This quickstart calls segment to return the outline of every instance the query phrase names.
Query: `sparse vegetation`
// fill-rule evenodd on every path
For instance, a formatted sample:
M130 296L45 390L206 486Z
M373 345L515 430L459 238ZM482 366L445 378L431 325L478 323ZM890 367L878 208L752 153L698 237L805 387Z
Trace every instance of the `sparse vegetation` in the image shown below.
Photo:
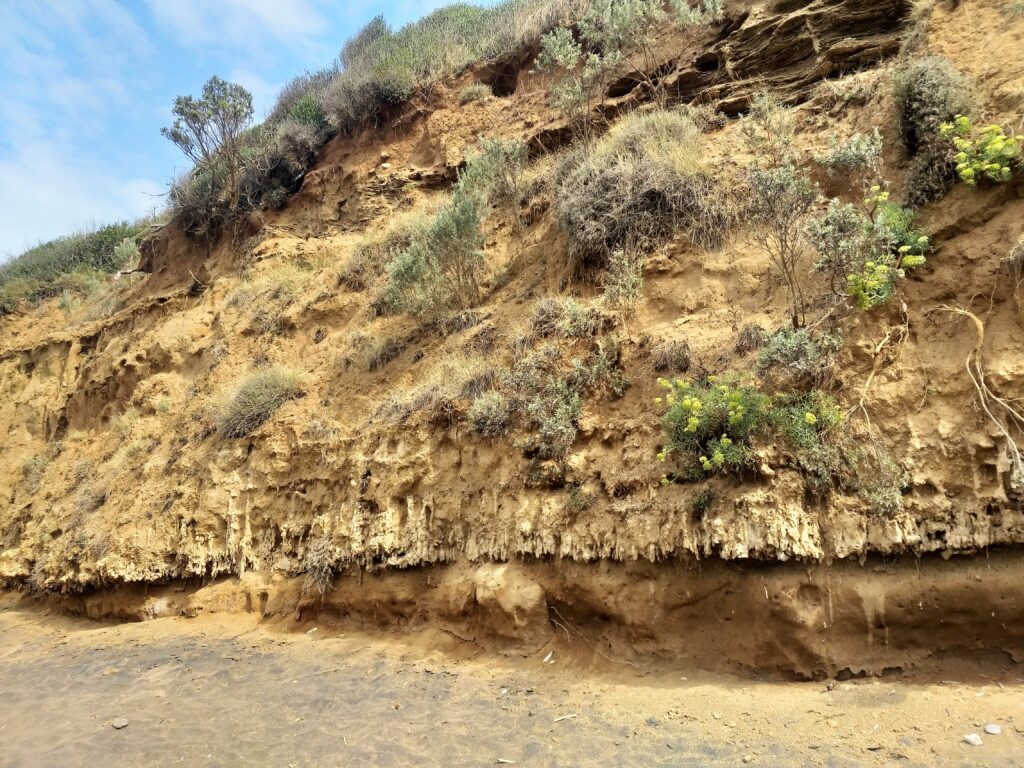
M241 381L221 407L217 419L217 431L223 438L239 438L247 435L267 421L279 407L289 400L299 397L303 391L299 378L296 374L276 368L255 371Z
M590 113L595 103L603 99L607 81L616 72L627 71L660 103L664 103L664 88L656 70L655 31L671 26L692 26L709 24L722 18L723 8L720 0L712 0L691 6L686 0L672 0L667 7L659 0L592 0L577 22L578 40L564 27L553 30L541 39L541 49L535 64L536 71L548 73L561 72L564 76L551 89L551 105L581 121L585 133L589 133Z
M716 247L725 237L735 217L721 178L705 167L700 156L701 132L683 112L661 112L634 114L619 121L593 148L569 153L557 170L556 217L570 244L570 253L577 265L605 267L616 250L626 249L637 254L657 246L681 228L699 247Z
M50 462L46 456L36 454L27 458L22 463L22 476L26 492L30 495L34 494L39 488L41 484L43 476Z
M616 249L609 257L608 269L603 280L603 301L611 307L620 311L625 315L632 315L640 298L643 282L644 259L642 255L623 249Z

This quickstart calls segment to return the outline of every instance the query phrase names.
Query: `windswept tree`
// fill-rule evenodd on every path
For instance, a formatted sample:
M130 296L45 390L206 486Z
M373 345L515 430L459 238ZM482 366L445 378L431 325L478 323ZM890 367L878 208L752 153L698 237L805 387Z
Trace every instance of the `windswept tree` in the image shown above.
M238 206L241 163L241 137L252 121L253 109L251 94L240 85L227 82L213 75L204 86L201 98L197 99L190 96L180 96L176 98L173 110L175 121L171 127L162 129L162 134L173 142L200 168L219 180L225 180L232 210Z

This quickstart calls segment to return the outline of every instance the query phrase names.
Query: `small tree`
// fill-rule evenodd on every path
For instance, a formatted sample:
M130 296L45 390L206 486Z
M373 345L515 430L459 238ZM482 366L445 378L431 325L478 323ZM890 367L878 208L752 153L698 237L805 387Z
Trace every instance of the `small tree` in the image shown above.
M191 96L178 96L172 111L176 119L171 127L162 129L162 134L173 142L198 166L202 166L216 176L226 174L231 208L237 208L239 196L239 183L241 164L241 137L252 121L253 109L251 94L241 86L212 76L204 86L201 98L196 99Z
M782 105L764 93L754 98L748 120L742 128L748 149L755 157L748 171L748 185L750 194L749 213L754 238L768 254L783 281L790 299L793 328L803 327L806 317L806 301L803 290L808 254L804 243L803 230L805 222L817 199L818 193L807 174L797 169L792 147L794 129L792 117Z

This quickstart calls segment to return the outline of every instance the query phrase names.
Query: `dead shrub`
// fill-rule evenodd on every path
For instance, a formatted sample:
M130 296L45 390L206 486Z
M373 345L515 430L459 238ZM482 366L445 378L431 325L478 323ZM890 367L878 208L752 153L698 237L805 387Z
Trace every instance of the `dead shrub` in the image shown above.
M691 350L689 344L684 340L666 340L656 345L652 350L652 365L656 372L677 374L686 373L691 367Z
M614 250L622 248L649 250L671 237L680 227L698 247L718 246L734 220L733 210L720 179L706 169L700 156L700 131L685 114L675 111L630 115L619 122L591 149L569 153L556 172L556 213L558 223L569 239L571 257L578 266L605 267Z

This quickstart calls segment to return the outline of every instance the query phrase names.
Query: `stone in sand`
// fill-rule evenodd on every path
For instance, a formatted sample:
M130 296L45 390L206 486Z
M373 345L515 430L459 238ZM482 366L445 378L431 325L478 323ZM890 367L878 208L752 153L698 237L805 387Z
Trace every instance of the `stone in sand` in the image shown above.
M113 719L111 724L114 729L122 729L126 727L130 723L127 719L123 717L118 717Z
M980 736L976 733L969 733L963 737L963 741L968 744L974 746L982 746L982 740Z
M1002 728L997 724L993 723L989 723L984 726L984 733L991 735L998 735L1002 733Z

